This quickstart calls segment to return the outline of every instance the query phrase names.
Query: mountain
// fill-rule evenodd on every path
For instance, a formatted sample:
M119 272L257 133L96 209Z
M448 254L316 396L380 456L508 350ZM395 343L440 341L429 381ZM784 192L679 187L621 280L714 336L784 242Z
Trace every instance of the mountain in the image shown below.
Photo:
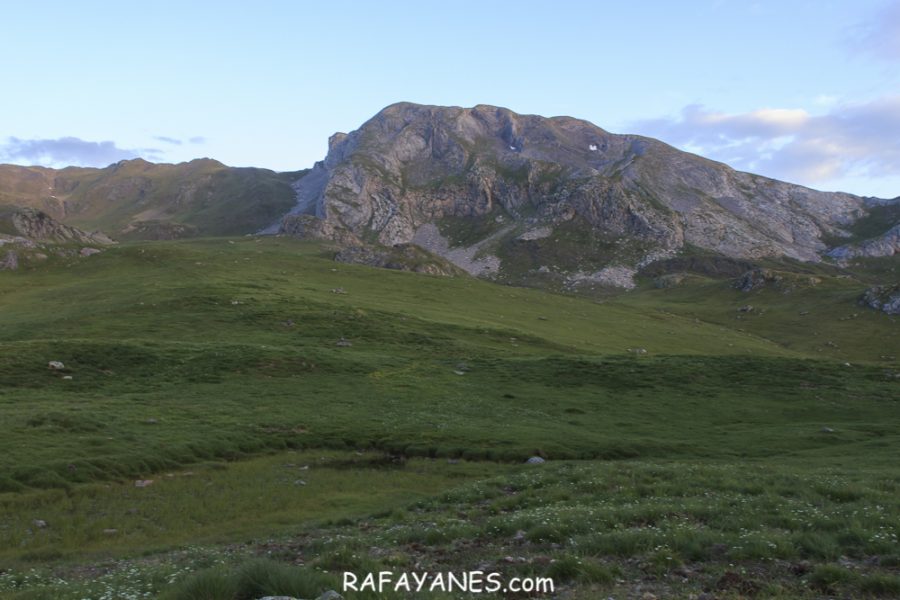
M291 184L305 172L279 173L264 169L228 167L214 160L200 159L178 164L155 164L139 159L118 162L103 169L70 167L62 169L0 165L0 204L35 208L66 224L86 229L101 230L116 239L168 239L182 237L243 234L255 231L288 211L295 201Z
M900 198L889 200L823 192L743 172L642 136L613 134L578 118L520 115L503 108L481 105L469 109L398 103L384 109L354 132L331 136L327 156L310 170L282 173L252 168L232 168L206 158L178 164L153 164L140 159L120 162L101 169L69 167L61 170L0 164L0 205L34 208L71 227L104 233L117 240L279 233L296 237L329 240L338 246L337 260L447 274L464 271L509 283L568 289L599 286L633 287L639 273L702 263L716 274L741 270L768 259L831 263L842 267L860 259L895 256L900 250Z
M743 172L642 136L612 134L588 122L573 118L520 115L503 108L481 105L469 109L400 103L387 107L352 133L331 136L327 157L295 184L297 203L287 216L267 231L303 237L332 239L344 244L417 244L440 255L472 273L518 281L532 276L563 276L571 283L586 281L629 287L636 271L652 262L685 254L707 253L733 259L783 258L821 262L830 251L833 257L892 255L900 249L896 234L875 242L853 239L852 225L889 206L893 220L871 236L877 240L897 220L897 202L819 191ZM835 250L849 240L861 243Z

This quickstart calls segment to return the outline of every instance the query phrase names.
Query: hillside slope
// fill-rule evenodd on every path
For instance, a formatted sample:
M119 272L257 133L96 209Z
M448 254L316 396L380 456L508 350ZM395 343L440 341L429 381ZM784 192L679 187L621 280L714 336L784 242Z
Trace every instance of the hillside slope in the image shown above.
M0 204L38 209L67 224L91 230L101 230L116 239L166 239L204 235L230 235L254 232L286 211L294 204L294 193L291 186L304 172L281 173L255 168L231 168L208 158L177 164L155 164L139 159L118 162L103 169L69 167L58 170L41 167L24 167L0 164Z

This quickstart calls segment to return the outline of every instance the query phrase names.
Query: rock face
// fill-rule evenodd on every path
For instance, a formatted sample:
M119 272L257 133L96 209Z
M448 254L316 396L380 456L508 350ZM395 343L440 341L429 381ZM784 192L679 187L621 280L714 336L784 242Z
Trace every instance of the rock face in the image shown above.
M69 243L100 245L107 245L115 242L102 232L88 233L77 228L62 224L40 210L29 208L19 208L6 217L9 223L18 235L36 242Z
M85 257L102 252L97 248L116 243L101 232L88 233L77 228L62 224L40 210L28 208L0 207L0 271L14 270L46 260L49 254L65 257ZM71 245L92 244L75 251Z
M886 257L900 254L900 224L893 227L881 236L874 238L855 244L840 246L828 252L828 256L838 260L838 261L845 262L850 259L862 257Z
M399 103L386 108L355 132L331 136L327 157L295 185L297 204L279 226L280 232L301 237L346 238L392 246L434 238L434 227L449 239L446 245L436 242L429 248L473 273L490 276L509 268L583 273L618 286L631 284L629 273L691 245L740 260L780 255L806 261L819 260L828 249L822 236L845 237L844 228L867 213L872 200L841 193L825 193L742 172L642 136L611 134L588 122L568 117L523 116L502 108L481 105L469 109ZM574 261L568 252L552 252L570 242L591 249Z

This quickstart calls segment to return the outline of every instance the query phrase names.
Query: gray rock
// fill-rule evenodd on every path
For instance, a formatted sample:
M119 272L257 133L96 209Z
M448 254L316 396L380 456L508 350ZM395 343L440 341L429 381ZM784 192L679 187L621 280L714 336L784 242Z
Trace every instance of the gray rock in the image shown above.
M5 270L15 270L19 268L19 263L18 254L12 250L8 250L6 254L4 259L0 263L0 271Z
M736 281L734 287L742 291L747 292L760 288L771 283L779 283L782 277L769 269L756 268L747 272Z
M654 281L654 286L659 289L667 289L675 287L681 284L686 279L686 275L683 273L672 273L657 277Z
M32 521L32 525L37 528L39 529L43 529L48 527L48 525L46 521L40 519L36 519Z
M49 361L48 366L49 369L54 370L61 370L65 369L65 364L60 361Z
M343 337L341 337L336 343L335 345L339 347L350 347L352 346L352 342Z
M542 464L546 462L545 459L539 456L533 456L529 458L528 458L526 462L528 464Z
M343 600L343 598L340 594L333 590L329 590L319 596L316 600Z
M102 245L115 243L104 234L99 232L89 233L73 227L60 223L47 214L37 209L23 207L16 209L11 218L11 224L21 235L33 241L60 243L80 243Z
M836 259L840 262L845 263L852 258L867 257L878 257L893 256L900 253L900 224L897 224L881 236L864 241L857 244L846 245L838 247L828 252L828 256Z
M859 300L861 304L870 308L884 312L890 315L900 315L900 283L894 285L872 286L866 290Z
M428 106L400 102L381 111L356 131L332 135L327 156L295 184L297 206L270 232L341 242L374 238L385 247L415 242L472 273L492 278L502 266L491 245L552 245L557 224L575 219L604 238L625 243L626 264L605 265L609 269L634 269L650 257L668 255L691 244L733 258L754 259L776 255L816 262L827 249L822 237L846 234L845 228L882 201L840 193L827 193L744 173L641 136L611 134L583 120L566 117L543 118L485 105L468 108ZM436 228L448 217L482 218L486 227L477 239L446 239ZM604 273L602 277L615 285L630 282L626 271Z
M91 256L96 254L100 254L101 250L95 248L89 247L84 247L79 252L80 256L85 257Z

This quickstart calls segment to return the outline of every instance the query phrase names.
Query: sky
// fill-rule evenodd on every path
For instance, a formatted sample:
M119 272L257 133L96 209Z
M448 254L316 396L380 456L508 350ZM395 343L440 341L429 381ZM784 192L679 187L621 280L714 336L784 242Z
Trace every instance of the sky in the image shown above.
M259 166L281 171L305 169L324 157L331 133L355 129L385 106L400 101L459 106L500 105L520 113L582 117L611 132L647 135L742 169L816 188L891 198L900 195L900 0L660 1L373 1L97 2L4 2L0 33L0 163L99 166L138 156L157 162L179 162L207 156L234 166Z

